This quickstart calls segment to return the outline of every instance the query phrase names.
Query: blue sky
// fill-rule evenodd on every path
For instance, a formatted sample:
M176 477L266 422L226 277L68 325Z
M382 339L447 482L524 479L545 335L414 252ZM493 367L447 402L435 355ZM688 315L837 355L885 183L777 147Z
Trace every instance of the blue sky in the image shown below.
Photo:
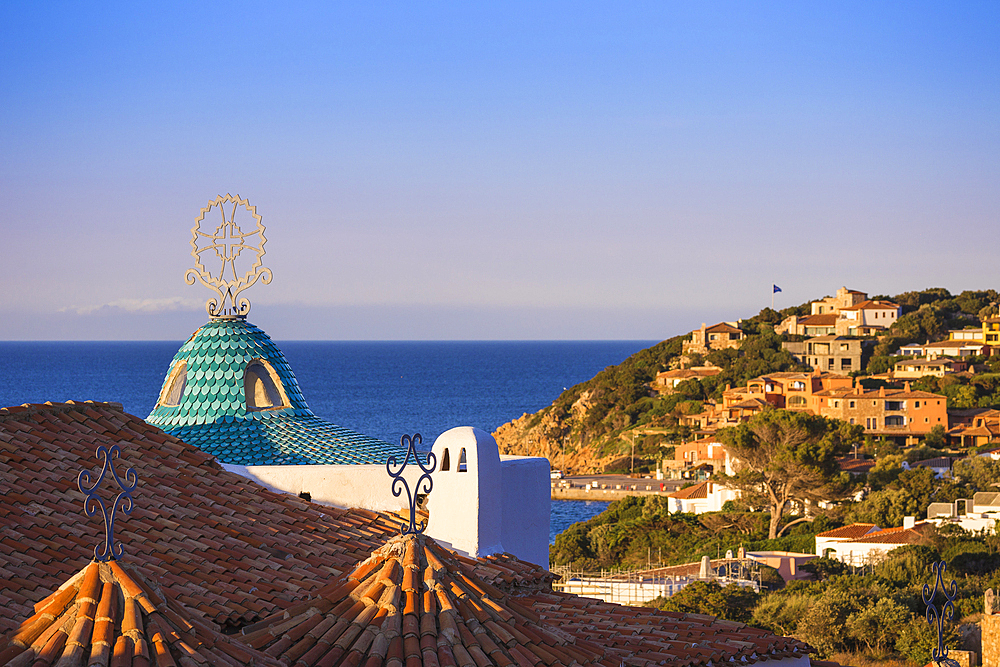
M986 3L763 2L617 3L296 3L189 3L167 7L12 2L0 5L0 339L181 339L203 322L207 289L185 285L191 224L208 201L228 192L250 198L268 227L267 256L275 281L249 290L253 321L278 339L656 339L687 331L706 321L747 317L770 304L772 282L782 286L778 308L831 294L842 285L880 295L941 285L952 290L996 288L996 235L1000 217L1000 4Z

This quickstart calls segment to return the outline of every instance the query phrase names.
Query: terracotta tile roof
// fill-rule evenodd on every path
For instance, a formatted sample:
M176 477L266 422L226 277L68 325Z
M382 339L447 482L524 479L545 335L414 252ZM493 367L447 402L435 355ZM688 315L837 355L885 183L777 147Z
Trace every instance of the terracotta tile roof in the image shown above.
M835 326L839 316L835 313L828 313L826 314L820 314L805 316L798 319L798 325L803 326L810 326L814 327L823 326Z
M30 615L32 607L90 561L100 528L82 519L82 497L76 486L77 471L97 469L96 447L119 444L121 468L135 467L139 480L133 513L117 523L117 536L125 548L124 561L137 563L148 579L159 581L171 595L223 626L245 624L303 597L317 578L343 573L398 531L398 525L373 512L332 508L308 503L292 495L275 493L221 468L212 457L121 410L120 405L87 402L0 409L0 629L2 634L14 627L14 619Z
M875 460L857 459L850 457L845 457L837 460L840 470L856 474L865 473L869 472L876 464Z
M221 634L214 626L190 612L188 608L164 595L162 590L147 581L137 572L112 560L105 563L92 562L53 593L34 606L34 614L25 620L0 643L0 664L38 667L80 665L120 665L147 666L151 665L206 664L236 667L243 665L280 667L280 663L234 639Z
M306 667L342 665L373 667L384 665L436 667L530 667L534 665L600 665L616 667L621 661L605 659L603 647L546 626L532 610L477 576L475 570L426 536L407 535L392 539L363 562L347 577L332 580L309 599L243 630L245 642L284 663Z
M18 620L33 616L35 604L53 593L73 574L87 565L98 532L79 521L82 496L75 490L76 470L93 468L95 447L119 444L122 468L135 467L139 478L134 512L118 524L117 536L126 550L118 565L160 586L157 591L223 627L241 627L277 613L297 616L297 602L311 607L310 594L332 595L332 590L320 588L340 579L399 529L379 513L317 506L286 494L276 494L220 468L213 458L124 412L115 404L69 403L28 406L0 410L0 625L0 634L18 630ZM615 662L643 667L664 661L685 665L718 664L719 656L749 661L802 655L808 648L798 641L704 616L671 614L650 609L630 608L548 591L551 574L506 554L474 561L451 553L448 568L462 590L467 576L496 602L506 593L509 608L550 623L555 645L546 640L547 634L522 632L543 654L492 650L481 628L468 637L459 629L463 645L477 667L486 656L506 655L520 667L553 666L579 651L596 644L613 657ZM384 661L395 667L417 667L413 635L401 624L403 658ZM419 667L473 667L442 659L440 652ZM479 614L491 612L460 598L457 607L467 619L465 604L482 627ZM359 641L364 628L343 630ZM362 667L352 662L350 650L341 667ZM424 646L416 641L422 659Z
M681 489L667 495L671 497L679 499L692 499L707 498L709 481L703 481L689 487Z
M560 592L548 591L521 598L542 620L583 640L604 647L610 655L628 665L643 667L666 664L677 665L717 665L730 662L751 663L803 656L812 650L808 645L792 638L776 636L767 631L750 627L741 623L719 620L710 616L659 611L652 608L623 606Z
M760 409L769 404L764 400L754 397L733 404L728 407L732 408Z
M705 328L707 333L742 333L741 329L724 322Z
M843 311L872 310L897 309L900 307L896 304L888 301L878 300L866 300L856 305L844 307L839 310Z
M816 534L816 537L831 538L838 538L850 540L855 540L864 536L869 533L881 530L876 524L868 523L854 523L847 526L842 527Z
M953 459L949 457L937 457L934 458L918 461L911 464L912 466L916 466L932 468L947 468L951 470Z
M241 319L215 319L199 328L175 355L164 381L164 392L177 369L183 369L186 381L177 405L158 404L147 418L148 422L216 457L224 463L238 465L367 464L385 463L389 456L403 457L404 450L400 447L322 420L309 409L290 366L282 353L263 330ZM256 360L262 360L271 366L287 400L287 406L271 409L248 409L244 378L247 365Z
M923 527L933 525L931 524L918 524L916 527L907 529L900 527L884 529L857 539L852 542L866 544L877 543L902 545L917 544L921 544L925 542L927 538L925 534L931 529Z

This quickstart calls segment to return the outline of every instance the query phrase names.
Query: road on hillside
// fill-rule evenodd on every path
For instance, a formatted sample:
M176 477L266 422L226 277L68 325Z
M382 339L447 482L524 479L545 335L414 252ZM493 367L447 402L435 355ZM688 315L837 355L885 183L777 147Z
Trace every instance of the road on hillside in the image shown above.
M560 480L552 480L553 483L564 482L570 483L575 487L582 487L587 484L596 485L596 488L603 488L602 485L607 485L608 489L629 489L635 484L636 490L645 491L648 485L653 492L659 490L662 483L664 492L672 492L680 488L687 480L657 480L653 478L632 478L626 475L580 475L578 476L567 476Z

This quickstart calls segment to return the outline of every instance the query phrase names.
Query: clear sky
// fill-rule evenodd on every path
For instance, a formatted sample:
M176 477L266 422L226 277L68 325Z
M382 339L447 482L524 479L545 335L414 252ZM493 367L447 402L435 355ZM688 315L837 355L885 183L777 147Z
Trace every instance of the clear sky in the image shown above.
M0 11L0 339L182 339L205 321L206 288L185 285L191 225L206 202L228 192L250 198L268 227L267 256L275 280L246 292L255 307L249 318L278 339L659 339L716 321L750 316L771 303L771 284L780 285L776 308L834 293L842 285L880 295L941 285L951 290L997 288L1000 220L1000 2L691 2L107 3L4 2Z

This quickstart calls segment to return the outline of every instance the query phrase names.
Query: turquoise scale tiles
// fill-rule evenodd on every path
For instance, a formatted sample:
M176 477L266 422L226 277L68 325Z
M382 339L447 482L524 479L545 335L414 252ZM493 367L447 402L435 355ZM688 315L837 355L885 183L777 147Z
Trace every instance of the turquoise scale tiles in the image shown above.
M178 364L186 361L186 386L177 406L158 405L145 421L216 457L220 462L236 465L384 464L391 455L400 459L406 454L403 448L322 420L308 408L292 370L281 351L263 330L241 319L215 319L198 329L176 354L164 379L164 389ZM266 360L281 380L289 406L273 409L247 409L244 393L244 370L253 360Z

